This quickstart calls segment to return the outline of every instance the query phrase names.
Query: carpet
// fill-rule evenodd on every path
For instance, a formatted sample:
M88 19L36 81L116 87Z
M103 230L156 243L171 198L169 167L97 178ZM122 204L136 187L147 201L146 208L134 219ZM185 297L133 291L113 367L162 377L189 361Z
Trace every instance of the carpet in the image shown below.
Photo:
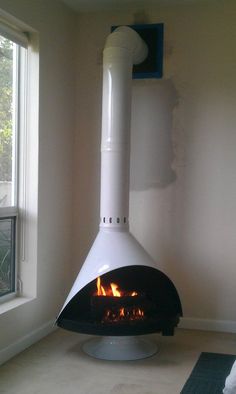
M201 354L190 376L184 386L180 394L221 394L225 384L225 380L229 373L234 362L236 358L236 355L221 354L215 353L201 353Z

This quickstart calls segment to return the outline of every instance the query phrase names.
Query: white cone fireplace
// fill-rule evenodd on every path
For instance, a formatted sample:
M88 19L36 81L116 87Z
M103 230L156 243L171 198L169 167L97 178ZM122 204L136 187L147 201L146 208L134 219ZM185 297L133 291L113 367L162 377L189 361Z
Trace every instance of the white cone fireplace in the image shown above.
M141 38L133 29L124 26L118 28L108 36L103 54L103 101L102 124L101 161L101 217L100 230L76 280L57 319L57 326L70 330L99 336L84 345L84 350L94 357L113 360L128 360L148 357L156 352L156 346L145 339L137 336L160 331L163 335L172 335L182 313L181 303L177 292L173 284L167 276L156 268L154 261L137 241L129 232L129 188L130 142L131 95L132 73L133 64L138 64L144 61L148 53L147 46Z

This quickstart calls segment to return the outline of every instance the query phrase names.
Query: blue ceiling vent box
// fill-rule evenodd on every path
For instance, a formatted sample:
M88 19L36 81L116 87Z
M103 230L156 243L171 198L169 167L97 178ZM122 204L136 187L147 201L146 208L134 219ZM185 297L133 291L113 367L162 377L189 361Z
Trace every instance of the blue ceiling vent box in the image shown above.
M133 79L159 78L162 78L163 74L163 48L164 26L163 22L156 24L146 24L128 25L133 29L139 34L146 43L149 51L146 60L142 63L138 65L134 65L133 70ZM112 32L118 26L114 26L111 29Z

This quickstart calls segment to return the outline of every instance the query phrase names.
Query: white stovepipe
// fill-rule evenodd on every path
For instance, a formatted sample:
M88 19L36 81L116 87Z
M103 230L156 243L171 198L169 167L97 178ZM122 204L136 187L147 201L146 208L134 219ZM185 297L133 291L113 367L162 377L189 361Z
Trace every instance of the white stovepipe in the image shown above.
M129 202L129 180L130 158L130 130L131 108L132 70L133 64L141 63L147 56L147 46L137 33L129 27L124 26L118 28L111 34L107 38L103 55L103 81L102 124L101 159L101 195L100 208L101 220L100 227L113 228L120 228L124 227L128 228Z
M131 100L132 66L143 61L147 55L147 46L136 32L130 28L124 26L118 28L108 36L104 51L103 72L103 99L101 152L102 156L101 173L101 217L100 230L67 298L61 312L69 302L82 288L102 274L118 268L133 265L144 265L156 267L152 259L132 235L128 232L129 188L130 135Z

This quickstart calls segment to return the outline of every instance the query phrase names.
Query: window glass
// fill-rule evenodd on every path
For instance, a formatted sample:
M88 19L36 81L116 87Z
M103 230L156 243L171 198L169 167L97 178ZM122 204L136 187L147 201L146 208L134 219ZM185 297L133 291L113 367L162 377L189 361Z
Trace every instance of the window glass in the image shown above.
M0 296L2 296L15 291L15 263L14 265L15 257L15 249L14 245L15 235L15 218L1 218L0 221Z
M20 46L9 39L0 35L0 297L15 292L16 282L16 261L15 257L16 243L16 229L17 207L17 175L18 171L17 160L18 125L19 89L20 59L19 54L20 50Z
M17 45L11 41L1 36L0 37L0 117L0 207L13 206L15 197L14 194L16 178L15 177L15 164L16 160L15 153L15 143L16 135L15 131L16 123L16 115L17 75L17 64L16 60L17 56Z

